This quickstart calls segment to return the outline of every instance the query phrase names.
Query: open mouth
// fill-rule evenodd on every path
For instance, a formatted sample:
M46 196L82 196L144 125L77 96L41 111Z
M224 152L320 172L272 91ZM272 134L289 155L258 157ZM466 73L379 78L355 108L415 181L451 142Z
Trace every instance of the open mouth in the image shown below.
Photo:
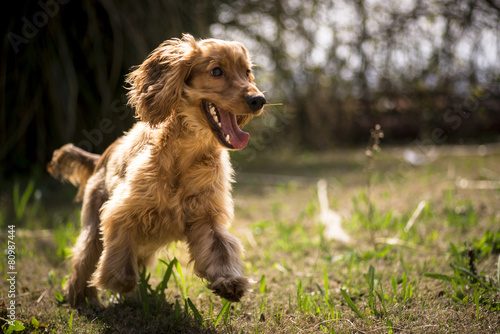
M202 107L212 128L216 133L221 143L225 146L231 149L243 149L248 143L250 135L246 132L240 129L237 123L236 115L226 111L216 106L212 103L204 100L202 103Z

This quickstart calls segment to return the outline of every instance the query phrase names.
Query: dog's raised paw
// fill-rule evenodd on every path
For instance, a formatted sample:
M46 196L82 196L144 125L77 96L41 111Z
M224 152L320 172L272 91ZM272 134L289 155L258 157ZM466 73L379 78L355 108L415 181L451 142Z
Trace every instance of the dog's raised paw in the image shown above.
M231 302L239 302L241 298L248 290L250 285L249 281L246 277L242 276L235 276L227 278L219 278L207 286L209 289L213 290L213 293Z

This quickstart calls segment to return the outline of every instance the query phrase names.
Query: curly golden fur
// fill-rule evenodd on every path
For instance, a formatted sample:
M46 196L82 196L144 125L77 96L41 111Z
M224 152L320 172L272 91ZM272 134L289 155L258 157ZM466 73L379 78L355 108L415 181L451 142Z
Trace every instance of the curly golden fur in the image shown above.
M266 102L264 96L255 85L248 53L241 43L211 39L196 41L191 35L184 35L182 39L167 40L155 49L146 60L129 74L126 81L130 84L129 102L135 109L140 121L127 133L112 144L101 156L88 153L69 144L54 152L54 157L47 167L50 173L80 186L79 194L83 195L82 230L73 251L72 270L68 283L68 298L71 305L76 306L88 301L98 303L97 288L108 289L123 293L133 291L138 281L138 268L150 264L159 249L174 241L183 240L187 242L195 273L208 282L208 286L214 293L231 301L238 301L248 289L250 281L244 276L241 257L242 247L238 239L231 235L227 229L234 217L231 193L232 171L227 150L244 148L250 135L239 128L261 113Z

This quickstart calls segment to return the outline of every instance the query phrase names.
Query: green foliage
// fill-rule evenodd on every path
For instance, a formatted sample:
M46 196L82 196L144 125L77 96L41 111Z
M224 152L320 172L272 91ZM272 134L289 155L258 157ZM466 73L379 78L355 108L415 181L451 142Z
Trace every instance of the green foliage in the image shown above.
M466 303L470 300L474 302L476 306L476 316L479 312L479 304L483 305L488 309L494 311L500 311L500 302L498 301L499 291L499 278L498 269L495 277L483 272L478 274L475 261L497 252L499 233L494 234L487 231L481 240L474 242L471 247L467 244L460 248L451 243L450 246L450 253L453 261L449 263L452 273L451 275L436 273L424 273L425 277L442 281L451 286L453 292L447 296L458 302ZM472 290L473 295L469 295Z
M21 221L26 214L26 210L27 206L29 200L33 194L35 189L35 181L31 178L24 191L23 190L21 194L20 186L19 182L16 182L13 189L13 197L12 195L15 213L17 221Z
M495 233L491 231L486 231L483 237L479 240L475 239L471 246L477 257L479 259L490 256L494 254L500 254L500 231Z
M10 334L14 332L20 332L26 329L25 328L24 324L20 321L16 320L14 320L12 324L7 323L3 325L2 330L3 328L3 333L8 334Z
M59 304L57 305L62 305L66 303L67 302L66 298L65 294L64 296L61 292L56 292L55 296L56 302Z
M404 330L417 332L445 328L444 332L461 332L463 328L478 332L499 319L500 269L496 264L500 262L500 236L495 209L491 210L487 201L491 194L481 198L447 191L435 191L437 200L430 197L418 220L406 234L404 229L420 197L406 201L405 192L413 194L425 189L422 179L412 176L396 182L418 182L417 188L397 183L391 185L397 191L387 192L385 184L373 184L370 207L366 189L339 184L336 191L343 196L333 200L336 207L351 213L344 216L343 225L355 242L347 245L322 237L322 227L317 221L318 210L314 185L269 189L271 205L262 205L262 195L244 193L245 205L236 197L237 228L231 232L239 235L241 226L253 236L238 235L246 250L245 261L247 275L257 281L241 303L231 303L215 296L204 287L205 283L180 265L188 260L184 246L168 248L171 259L161 261L149 271L142 269L136 299L117 300L110 291L103 296L110 299L106 309L90 307L81 313L67 309L67 301L62 291L69 249L76 242L78 208L69 213L49 212L42 207L35 215L31 214L36 203L34 190L24 208L23 221L31 217L46 234L18 231L19 262L23 269L32 266L42 273L35 282L29 274L23 275L30 298L22 297L22 312L18 320L26 328L20 332L119 332L122 317L136 318L132 330L139 332L158 332L160 323L172 332L277 333L341 333L378 331L389 333ZM16 219L13 202L4 200L11 212L2 207L0 216ZM49 298L41 299L51 305L45 309L37 301L40 291L48 291ZM19 185L17 207L21 207L26 187ZM427 288L429 280L441 283L443 292ZM377 236L375 245L369 239L368 223ZM452 319L457 311L471 316L456 321ZM40 252L39 244L49 248L48 252ZM5 259L0 261L0 268L6 268ZM488 210L478 209L483 201ZM105 318L114 311L116 318ZM467 223L463 216L476 220ZM426 173L431 174L434 167L428 167ZM454 210L462 205L467 210ZM50 222L53 216L57 217L56 223ZM357 172L352 175L359 183ZM493 158L490 165L498 166ZM428 180L435 189L434 180ZM37 184L35 189L45 189ZM11 190L7 196L15 196ZM186 325L192 328L184 331Z
M69 221L67 223L57 226L53 233L54 242L57 248L56 254L61 261L65 259L72 253L71 248L74 244L76 240L77 231L73 222Z

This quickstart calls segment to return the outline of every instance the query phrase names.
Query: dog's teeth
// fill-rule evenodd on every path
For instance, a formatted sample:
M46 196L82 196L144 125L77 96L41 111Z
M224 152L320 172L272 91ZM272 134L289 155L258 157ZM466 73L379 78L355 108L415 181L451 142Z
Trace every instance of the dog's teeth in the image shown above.
M225 139L228 143L232 143L230 141L230 139L229 135L226 135Z
M220 128L221 126L221 122L217 122L217 124Z
M218 118L214 113L213 118L217 124L218 122Z

